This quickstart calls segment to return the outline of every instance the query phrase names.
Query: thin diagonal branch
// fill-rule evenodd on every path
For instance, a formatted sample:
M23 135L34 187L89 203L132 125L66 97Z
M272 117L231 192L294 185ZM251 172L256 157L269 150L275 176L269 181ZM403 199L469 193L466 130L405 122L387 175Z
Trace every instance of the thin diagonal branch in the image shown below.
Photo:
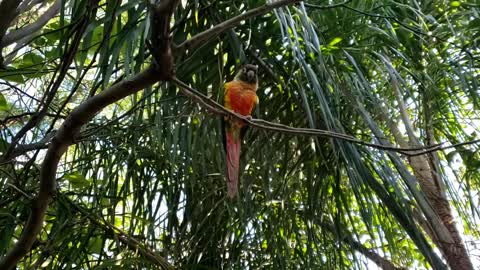
M351 232L345 230L345 231L338 232L334 225L330 223L319 221L320 225L331 233L337 235L337 233L341 241L350 246L355 250L359 252L376 264L383 270L407 270L403 267L398 267L394 265L391 261L383 257L379 254L373 249L368 248L360 242L355 240Z
M0 126L7 127L8 127L8 125L21 121L22 121L22 118L36 114L36 112L25 112L17 115L13 115L5 117L3 120L0 120ZM55 114L51 114L47 113L46 116L54 117L57 115ZM62 118L65 118L61 116L59 116Z
M407 156L417 156L432 152L451 148L462 145L480 143L480 140L475 140L458 144L442 147L443 143L434 145L415 147L397 147L386 145L366 142L358 139L350 135L324 130L308 128L297 128L277 123L270 122L260 119L253 119L249 117L246 117L229 110L206 96L197 90L192 88L174 76L171 81L179 86L181 93L189 97L198 103L203 107L213 113L224 116L231 116L245 122L250 126L261 129L271 131L292 135L311 136L325 137L337 139L386 151L398 152Z
M0 16L0 40L2 40L8 28L12 22L18 14L17 8L20 4L23 1L19 0L5 0L0 3L0 9L2 12L2 16Z
M32 203L32 207L30 216L24 229L22 235L12 251L0 262L0 269L12 269L21 258L29 251L42 227L45 213L49 203L54 195L56 186L55 177L59 161L61 157L66 151L69 145L73 143L74 138L82 126L95 116L95 114L108 105L155 83L158 77L156 70L152 68L151 67L131 78L114 85L97 95L89 99L77 107L67 118L52 140L42 165L40 180L40 192Z
M41 140L35 143L27 144L19 144L12 153L11 157L10 158L12 159L16 157L26 153L27 152L35 150L44 149L48 148L50 139L55 135L55 132L50 132Z
M179 46L175 48L175 55L183 55L186 51L191 50L199 46L216 37L222 33L238 25L243 21L248 19L254 17L267 13L272 10L281 7L293 4L300 2L300 0L282 0L278 1L273 1L264 5L250 10L246 12L228 20L216 25L209 29L196 35L180 44Z
M123 243L129 248L135 252L138 252L154 264L159 266L163 269L174 269L174 267L164 258L158 255L153 251L148 248L133 237L127 233L110 223L106 221L102 218L90 212L82 206L78 205L65 196L61 195L64 199L68 201L70 205L78 211L85 216L94 224L102 229L108 234L113 234Z

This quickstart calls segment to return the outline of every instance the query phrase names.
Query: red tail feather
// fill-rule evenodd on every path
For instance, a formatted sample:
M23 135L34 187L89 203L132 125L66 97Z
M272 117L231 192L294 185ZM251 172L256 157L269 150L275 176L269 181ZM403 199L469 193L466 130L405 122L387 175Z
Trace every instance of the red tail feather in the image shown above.
M226 136L226 141L227 163L227 181L228 195L230 198L234 198L238 192L238 186L240 158L240 151L241 141L240 136L236 136L231 132L227 131Z

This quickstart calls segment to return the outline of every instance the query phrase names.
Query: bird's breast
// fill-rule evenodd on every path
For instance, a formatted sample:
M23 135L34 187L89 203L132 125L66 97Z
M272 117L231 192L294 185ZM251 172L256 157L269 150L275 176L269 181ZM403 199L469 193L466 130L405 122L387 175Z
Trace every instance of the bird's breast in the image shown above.
M255 92L249 90L235 89L235 88L228 91L228 97L229 105L230 109L234 111L243 115L250 115L256 102L257 98Z

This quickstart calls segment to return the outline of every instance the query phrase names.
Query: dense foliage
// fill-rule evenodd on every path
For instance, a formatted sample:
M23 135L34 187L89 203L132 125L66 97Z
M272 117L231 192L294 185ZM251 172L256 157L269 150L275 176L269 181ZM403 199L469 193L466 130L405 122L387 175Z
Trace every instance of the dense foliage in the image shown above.
M478 141L480 55L479 44L480 12L476 3L452 1L383 0L379 1L311 1L295 3L245 20L195 48L175 55L176 77L216 101L223 103L223 82L231 80L242 63L255 63L260 69L259 104L253 117L298 128L311 128L351 135L366 143L405 148L423 147L440 143L452 147L413 157L395 150L380 149L326 136L295 135L249 127L242 146L240 195L232 201L226 196L225 157L222 135L222 118L181 93L175 83L162 81L103 109L82 129L64 155L57 170L57 192L47 212L44 225L30 253L19 264L20 269L147 269L159 267L164 260L179 268L206 269L370 269L375 264L384 269L407 268L453 267L435 237L443 239L430 217L439 215L429 193L445 194L471 261L479 263L479 197L480 183ZM0 149L2 153L0 168L0 254L6 254L19 238L30 211L33 197L38 193L40 168L52 137L72 110L93 96L147 68L154 60L147 45L152 26L146 1L108 1L72 0L41 3L30 1L31 9L20 10L5 36L38 20L52 5L60 6L42 28L10 44L2 43L3 67L0 71ZM178 44L220 23L262 5L264 1L199 1L180 1L172 19L172 42ZM420 166L427 163L436 187L425 185Z

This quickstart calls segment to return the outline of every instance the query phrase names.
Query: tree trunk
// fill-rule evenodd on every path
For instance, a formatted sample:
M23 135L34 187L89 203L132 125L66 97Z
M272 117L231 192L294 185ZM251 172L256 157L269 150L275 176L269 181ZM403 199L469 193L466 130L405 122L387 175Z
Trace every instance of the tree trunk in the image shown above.
M473 266L471 262L466 249L459 232L456 227L450 206L445 194L442 189L440 183L437 183L434 179L432 170L427 159L427 155L410 157L409 162L419 183L422 190L435 211L450 234L450 236L453 240L453 243L441 242L436 237L432 237L433 240L445 256L449 266L453 269L464 270L473 270Z

